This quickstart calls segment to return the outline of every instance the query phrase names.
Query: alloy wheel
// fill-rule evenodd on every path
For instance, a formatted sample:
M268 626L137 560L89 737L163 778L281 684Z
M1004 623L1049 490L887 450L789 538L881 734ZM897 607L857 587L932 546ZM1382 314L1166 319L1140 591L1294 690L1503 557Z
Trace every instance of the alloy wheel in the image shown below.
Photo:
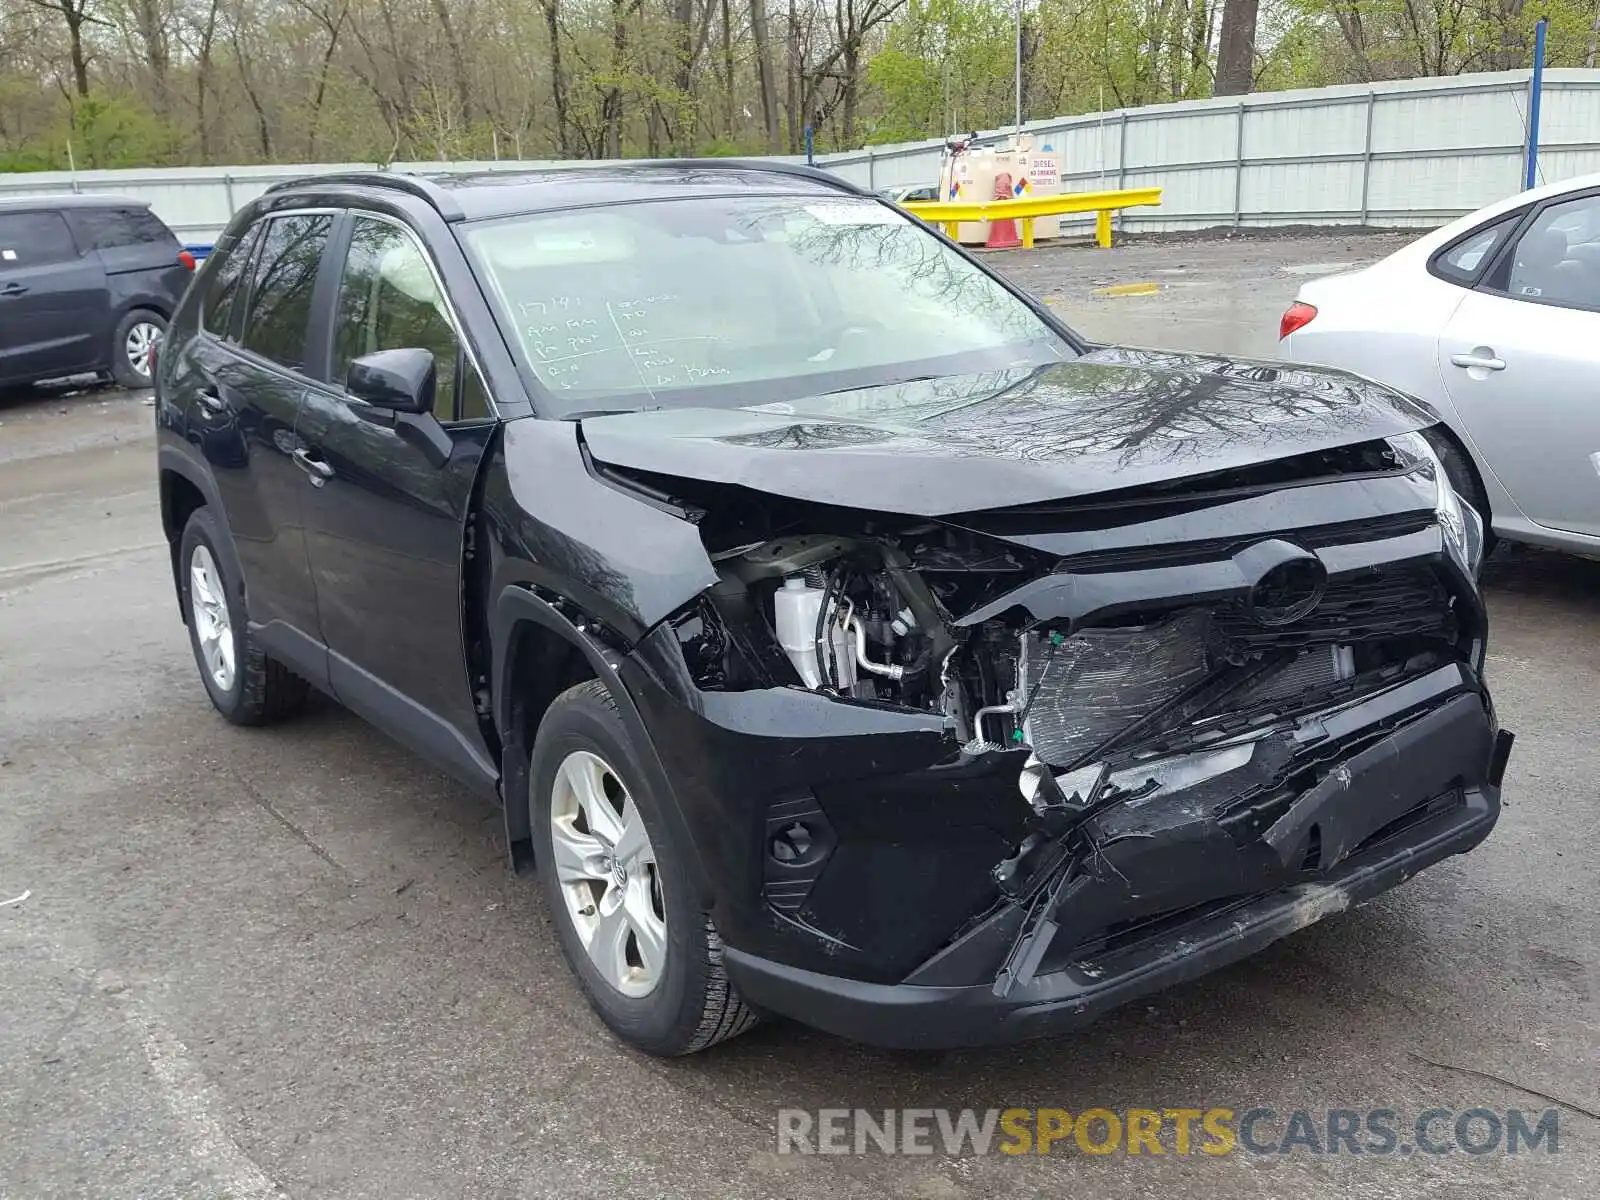
M201 543L195 546L190 562L190 583L191 617L205 667L216 687L223 692L231 691L235 679L236 661L235 640L221 577L209 548Z
M550 810L553 867L569 917L594 967L610 987L632 999L648 995L661 980L667 953L664 899L655 854L638 808L615 771L600 757L585 750L568 754L555 773Z
M129 363L133 370L141 376L148 377L151 373L150 355L152 350L159 344L162 336L162 329L152 322L138 322L130 327L126 336L124 349Z

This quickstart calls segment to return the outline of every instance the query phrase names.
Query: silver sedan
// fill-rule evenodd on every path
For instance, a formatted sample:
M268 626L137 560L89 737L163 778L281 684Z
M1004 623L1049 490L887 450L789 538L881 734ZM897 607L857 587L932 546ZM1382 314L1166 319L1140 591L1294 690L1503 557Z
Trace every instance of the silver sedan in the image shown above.
M1441 420L1435 445L1458 492L1475 507L1500 537L1593 554L1600 553L1600 174L1522 192L1434 231L1364 270L1308 282L1282 320L1280 354L1289 360L1340 367L1388 383L1429 403Z

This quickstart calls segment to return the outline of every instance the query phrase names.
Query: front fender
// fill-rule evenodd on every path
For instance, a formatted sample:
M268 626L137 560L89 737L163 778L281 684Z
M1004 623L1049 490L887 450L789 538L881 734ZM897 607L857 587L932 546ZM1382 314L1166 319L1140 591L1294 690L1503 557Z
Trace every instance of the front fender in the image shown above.
M602 481L588 468L576 423L529 418L506 422L495 460L488 465L483 501L491 538L507 563L519 564L523 578L573 602L584 614L609 626L630 643L718 580L695 526Z

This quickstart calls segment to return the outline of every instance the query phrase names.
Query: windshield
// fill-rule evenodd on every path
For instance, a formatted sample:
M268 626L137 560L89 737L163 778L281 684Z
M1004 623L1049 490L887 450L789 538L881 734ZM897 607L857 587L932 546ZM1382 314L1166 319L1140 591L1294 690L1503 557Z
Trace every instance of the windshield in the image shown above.
M742 196L669 200L523 216L468 226L464 237L513 344L554 401L554 415L663 407L751 405L930 377L1039 365L1075 355L1073 348L996 281L903 213L867 198Z

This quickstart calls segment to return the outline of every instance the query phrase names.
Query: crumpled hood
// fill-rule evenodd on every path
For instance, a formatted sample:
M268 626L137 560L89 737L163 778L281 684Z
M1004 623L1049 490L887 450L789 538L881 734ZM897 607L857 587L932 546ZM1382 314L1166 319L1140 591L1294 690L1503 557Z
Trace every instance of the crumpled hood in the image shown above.
M603 463L681 477L737 484L767 493L828 504L913 515L936 516L1063 499L1220 471L1420 429L1434 420L1422 409L1388 387L1340 371L1212 356L1107 347L1070 362L876 387L748 408L684 408L584 418L581 431L593 457Z

